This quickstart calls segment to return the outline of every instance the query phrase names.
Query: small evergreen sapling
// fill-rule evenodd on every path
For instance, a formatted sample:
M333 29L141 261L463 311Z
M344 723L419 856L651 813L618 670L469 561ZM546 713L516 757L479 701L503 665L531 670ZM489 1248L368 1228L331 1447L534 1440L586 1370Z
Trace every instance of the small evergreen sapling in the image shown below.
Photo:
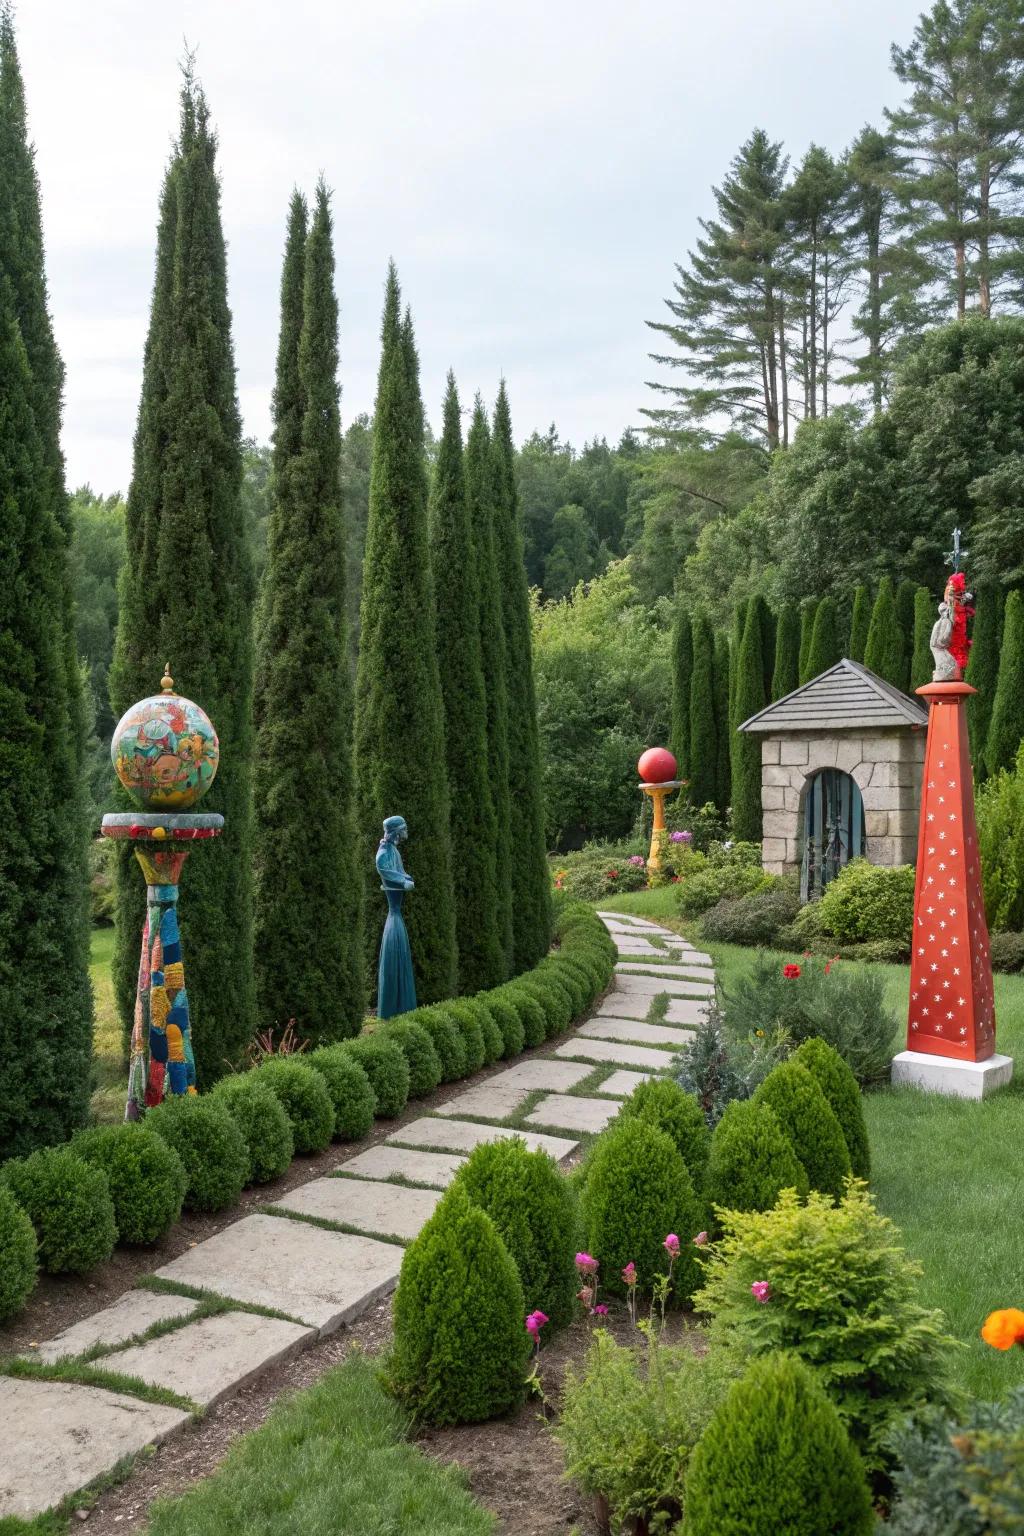
M811 1188L840 1198L851 1169L850 1157L841 1126L814 1076L803 1065L791 1059L776 1066L752 1096L754 1104L767 1104L774 1112L797 1157L804 1168Z
M859 1086L850 1067L836 1049L820 1038L812 1037L799 1046L791 1058L807 1068L815 1078L841 1126L850 1156L851 1170L855 1177L866 1179L870 1173L870 1151Z
M735 1100L727 1106L713 1134L705 1186L705 1196L710 1206L741 1211L772 1209L782 1190L791 1187L804 1197L809 1190L807 1175L769 1105L748 1100Z
M696 1097L670 1079L653 1078L638 1085L624 1102L620 1111L620 1118L635 1117L655 1126L670 1136L688 1169L695 1189L699 1194L703 1188L710 1149L710 1137L705 1117Z

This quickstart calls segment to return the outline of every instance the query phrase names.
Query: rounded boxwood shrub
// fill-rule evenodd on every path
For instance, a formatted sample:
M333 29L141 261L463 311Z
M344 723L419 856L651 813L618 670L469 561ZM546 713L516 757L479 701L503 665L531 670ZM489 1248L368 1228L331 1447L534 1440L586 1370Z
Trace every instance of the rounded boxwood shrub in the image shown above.
M187 1181L184 1203L187 1210L214 1212L236 1203L249 1175L249 1152L240 1129L223 1101L212 1095L201 1096L186 1094L167 1098L146 1112L145 1127L162 1137L177 1153L184 1167Z
M703 1188L710 1149L710 1136L705 1117L696 1098L670 1079L652 1079L638 1085L624 1102L619 1112L622 1117L634 1116L658 1127L670 1136L688 1169L696 1192Z
M668 1271L669 1259L663 1244L669 1233L679 1236L680 1253L673 1270L673 1298L678 1301L691 1297L699 1278L693 1239L700 1224L701 1208L685 1163L670 1136L649 1122L633 1117L615 1121L595 1143L580 1201L588 1252L599 1261L602 1291L625 1294L621 1272L631 1261L636 1267L640 1289L649 1293L655 1277Z
M0 1174L15 1200L29 1218L37 1236L39 1261L46 1272L83 1274L111 1257L117 1238L115 1214L107 1177L102 1169L80 1158L69 1146L41 1149L25 1158L11 1161L0 1167Z
M693 1454L685 1486L686 1536L749 1536L753 1533L783 1533L787 1536L869 1536L876 1528L864 1467L833 1406L812 1374L799 1360L781 1353L753 1361L716 1410Z
M887 866L871 864L866 859L859 858L850 861L828 885L816 905L815 926L818 933L830 936L843 943L877 940L897 941L907 949L910 945L913 920L913 908L916 870L913 865Z
M249 1165L246 1183L264 1183L283 1175L290 1165L294 1152L294 1138L288 1114L269 1082L265 1081L257 1070L231 1075L220 1080L213 1090L213 1096L223 1103L243 1136L248 1151Z
M432 1215L404 1255L393 1309L394 1343L389 1372L392 1390L422 1421L441 1425L484 1421L506 1413L523 1401L529 1347L522 1286L516 1266L489 1216L470 1201L464 1189L455 1184L444 1195Z
M798 1159L806 1172L810 1188L840 1198L851 1170L850 1156L840 1124L817 1082L805 1066L791 1059L774 1067L754 1093L753 1103L766 1103L774 1112Z
M346 1052L363 1068L368 1078L376 1100L376 1113L380 1118L389 1119L398 1116L404 1109L408 1100L410 1075L408 1063L404 1053L395 1042L376 1034L363 1035L343 1043L337 1048Z
M542 976L535 970L524 974L512 984L518 989L522 989L530 996L534 997L543 1009L545 1024L545 1039L550 1039L564 1032L572 1022L572 1006L565 992L555 984L550 975Z
M486 1050L480 1014L466 998L448 1002L444 1005L447 1012L457 1025L461 1033L465 1052L467 1076L479 1070L485 1064Z
M585 1006L589 1006L606 985L601 962L587 949L563 950L559 954L560 964L572 974L578 976L585 988L586 994Z
M783 1188L793 1188L804 1198L809 1190L807 1174L769 1104L743 1100L735 1100L728 1104L712 1136L704 1189L709 1206L741 1211L763 1211L774 1207Z
M537 996L528 989L512 981L499 989L498 995L509 1002L516 1011L523 1027L525 1044L524 1048L533 1048L544 1043L547 1036L547 1024L545 1011Z
M405 1055L410 1075L409 1098L423 1097L437 1088L442 1078L441 1063L430 1035L407 1015L386 1022L374 1032L378 1038L384 1038L394 1042Z
M560 1173L551 1157L542 1151L530 1151L522 1140L515 1138L477 1146L455 1177L472 1202L488 1213L516 1265L521 1280L526 1312L539 1308L556 1328L566 1325L573 1316L576 1287L572 1237L576 1227L576 1202L573 1189Z
M479 1020L484 1046L484 1065L491 1065L502 1057L504 1050L504 1040L496 1019L485 1003L481 994L463 1000L466 1005L474 1010Z
M1002 973L1017 973L1024 969L1024 934L1016 932L991 932L990 937L990 957L993 970Z
M589 1002L589 987L577 972L567 964L561 954L544 959L536 969L541 978L549 976L565 993L569 999L574 1020L585 1011Z
M333 1137L337 1140L356 1140L367 1134L372 1127L376 1111L376 1098L366 1071L339 1043L318 1048L303 1058L322 1078L330 1097L334 1113Z
M855 1176L866 1179L870 1176L870 1153L860 1089L850 1067L836 1050L823 1040L813 1038L804 1042L793 1054L792 1059L808 1069L817 1082L840 1124L850 1157L851 1169Z
M408 1019L424 1028L432 1040L441 1065L443 1083L457 1081L466 1075L466 1049L460 1029L442 1005L432 1005L415 1010L408 1015Z
M71 1150L85 1161L102 1169L108 1181L119 1241L127 1244L146 1245L154 1243L179 1219L187 1185L186 1173L180 1157L168 1143L142 1124L126 1124L93 1127L79 1132L73 1139Z
M481 996L501 1033L503 1043L502 1058L508 1059L518 1056L523 1051L525 1043L525 1032L517 1010L507 998L498 994L497 990L489 990Z
M334 1112L330 1094L323 1076L305 1060L297 1056L272 1056L265 1059L257 1069L281 1103L290 1122L296 1154L311 1155L324 1150L331 1142L334 1132Z
M22 1308L36 1284L38 1245L32 1221L16 1200L13 1193L4 1183L0 1181L0 1323L10 1319Z

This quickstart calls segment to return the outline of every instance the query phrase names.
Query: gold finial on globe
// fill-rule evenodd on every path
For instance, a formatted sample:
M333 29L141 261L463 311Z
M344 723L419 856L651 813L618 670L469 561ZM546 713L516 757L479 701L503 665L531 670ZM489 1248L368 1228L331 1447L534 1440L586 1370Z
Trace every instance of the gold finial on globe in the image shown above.
M162 693L144 699L129 708L114 729L110 756L119 779L136 801L148 811L186 811L195 806L212 783L219 763L219 744L215 728L206 713L192 701L176 693L168 664L161 682Z
M161 688L164 693L174 693L174 684L173 679L170 674L170 663L165 663L164 675L161 679Z

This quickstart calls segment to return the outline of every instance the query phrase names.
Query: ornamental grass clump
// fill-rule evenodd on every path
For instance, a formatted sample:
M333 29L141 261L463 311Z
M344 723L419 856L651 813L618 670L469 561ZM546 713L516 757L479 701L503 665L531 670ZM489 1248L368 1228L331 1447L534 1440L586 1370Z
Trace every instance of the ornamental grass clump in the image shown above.
M712 1136L704 1190L706 1201L712 1208L723 1207L737 1211L764 1211L774 1207L783 1189L791 1188L804 1198L809 1188L807 1175L773 1110L765 1103L737 1100L728 1105Z
M296 1154L311 1155L324 1150L330 1143L334 1133L335 1123L331 1097L323 1076L303 1058L281 1056L268 1058L258 1070L263 1080L279 1099L290 1121Z
M372 1127L376 1109L376 1098L368 1076L362 1065L353 1058L352 1054L336 1044L319 1048L303 1058L321 1076L329 1094L334 1112L334 1127L333 1136L335 1140L356 1140L367 1134Z
M817 1082L840 1124L850 1157L851 1169L856 1177L867 1179L870 1173L870 1153L860 1089L849 1066L834 1048L818 1037L804 1042L793 1054L792 1059L808 1069Z
M810 1188L840 1198L851 1171L851 1160L842 1128L814 1075L796 1060L790 1058L773 1069L753 1094L753 1104L765 1104L773 1110L782 1129L806 1173Z
M108 1181L119 1241L126 1244L145 1245L155 1243L180 1217L187 1181L184 1167L178 1154L160 1137L140 1123L93 1127L79 1132L72 1141L71 1150L80 1158L103 1171Z
M540 1309L555 1328L563 1326L572 1319L576 1287L572 1237L577 1218L575 1193L547 1153L530 1151L519 1137L478 1146L459 1170L455 1182L465 1190L471 1201L489 1215L518 1269L527 1309Z
M375 1097L377 1117L386 1119L395 1118L404 1110L409 1096L410 1073L406 1056L397 1044L378 1034L363 1035L341 1043L337 1048L347 1053L365 1072Z
M406 1058L410 1073L409 1098L422 1097L434 1091L441 1081L442 1073L441 1063L430 1035L407 1015L384 1022L374 1031L375 1037L392 1041L399 1046Z
M711 1313L711 1346L729 1350L739 1361L779 1349L797 1353L813 1371L833 1402L871 1474L884 1473L891 1461L887 1436L906 1415L917 1416L929 1402L948 1404L952 1399L947 1358L956 1345L945 1333L942 1313L921 1306L917 1299L922 1269L901 1250L893 1223L878 1214L864 1185L854 1180L839 1205L813 1191L804 1205L793 1190L784 1190L774 1210L723 1213L724 1235L711 1249L703 1286L694 1299L696 1309ZM759 1300L752 1287L768 1286L768 1299Z
M212 1094L200 1097L186 1094L167 1098L146 1112L144 1127L163 1138L177 1153L185 1169L187 1183L184 1204L187 1210L214 1212L236 1203L249 1175L250 1157L243 1135L224 1102Z
M470 1200L465 1190L456 1183L448 1190L404 1257L393 1308L394 1344L388 1367L389 1382L397 1397L423 1422L440 1425L477 1422L503 1415L523 1401L530 1345L522 1287L517 1268L490 1217Z
M28 1213L18 1204L12 1191L0 1179L0 1324L15 1315L24 1305L36 1284L38 1246L34 1228Z
M69 1146L42 1149L25 1158L7 1162L0 1169L0 1177L30 1220L35 1231L40 1265L49 1274L67 1273L83 1274L111 1257L117 1238L114 1207L105 1171L81 1159Z
M247 1147L249 1162L246 1183L265 1183L283 1175L290 1165L294 1152L294 1139L291 1124L284 1107L269 1083L257 1070L223 1077L215 1086L212 1096L224 1105L241 1133Z
M653 1078L638 1085L624 1102L619 1113L620 1118L636 1117L668 1133L685 1163L698 1194L704 1185L711 1140L704 1115L695 1096L686 1092L673 1080Z
M686 1536L813 1536L869 1536L875 1529L875 1519L863 1465L834 1408L814 1376L799 1360L779 1353L752 1362L741 1379L734 1383L716 1410L692 1456L685 1488Z

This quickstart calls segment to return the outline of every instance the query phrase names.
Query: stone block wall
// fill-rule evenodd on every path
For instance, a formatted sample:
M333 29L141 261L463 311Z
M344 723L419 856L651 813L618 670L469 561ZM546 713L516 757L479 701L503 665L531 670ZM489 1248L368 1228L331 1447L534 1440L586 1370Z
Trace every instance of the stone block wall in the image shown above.
M860 731L789 733L762 738L763 865L767 872L782 874L800 868L804 794L808 779L820 768L833 767L851 774L861 791L864 806L866 855L870 862L888 866L916 862L919 806L926 737L925 729L907 726L866 733Z

